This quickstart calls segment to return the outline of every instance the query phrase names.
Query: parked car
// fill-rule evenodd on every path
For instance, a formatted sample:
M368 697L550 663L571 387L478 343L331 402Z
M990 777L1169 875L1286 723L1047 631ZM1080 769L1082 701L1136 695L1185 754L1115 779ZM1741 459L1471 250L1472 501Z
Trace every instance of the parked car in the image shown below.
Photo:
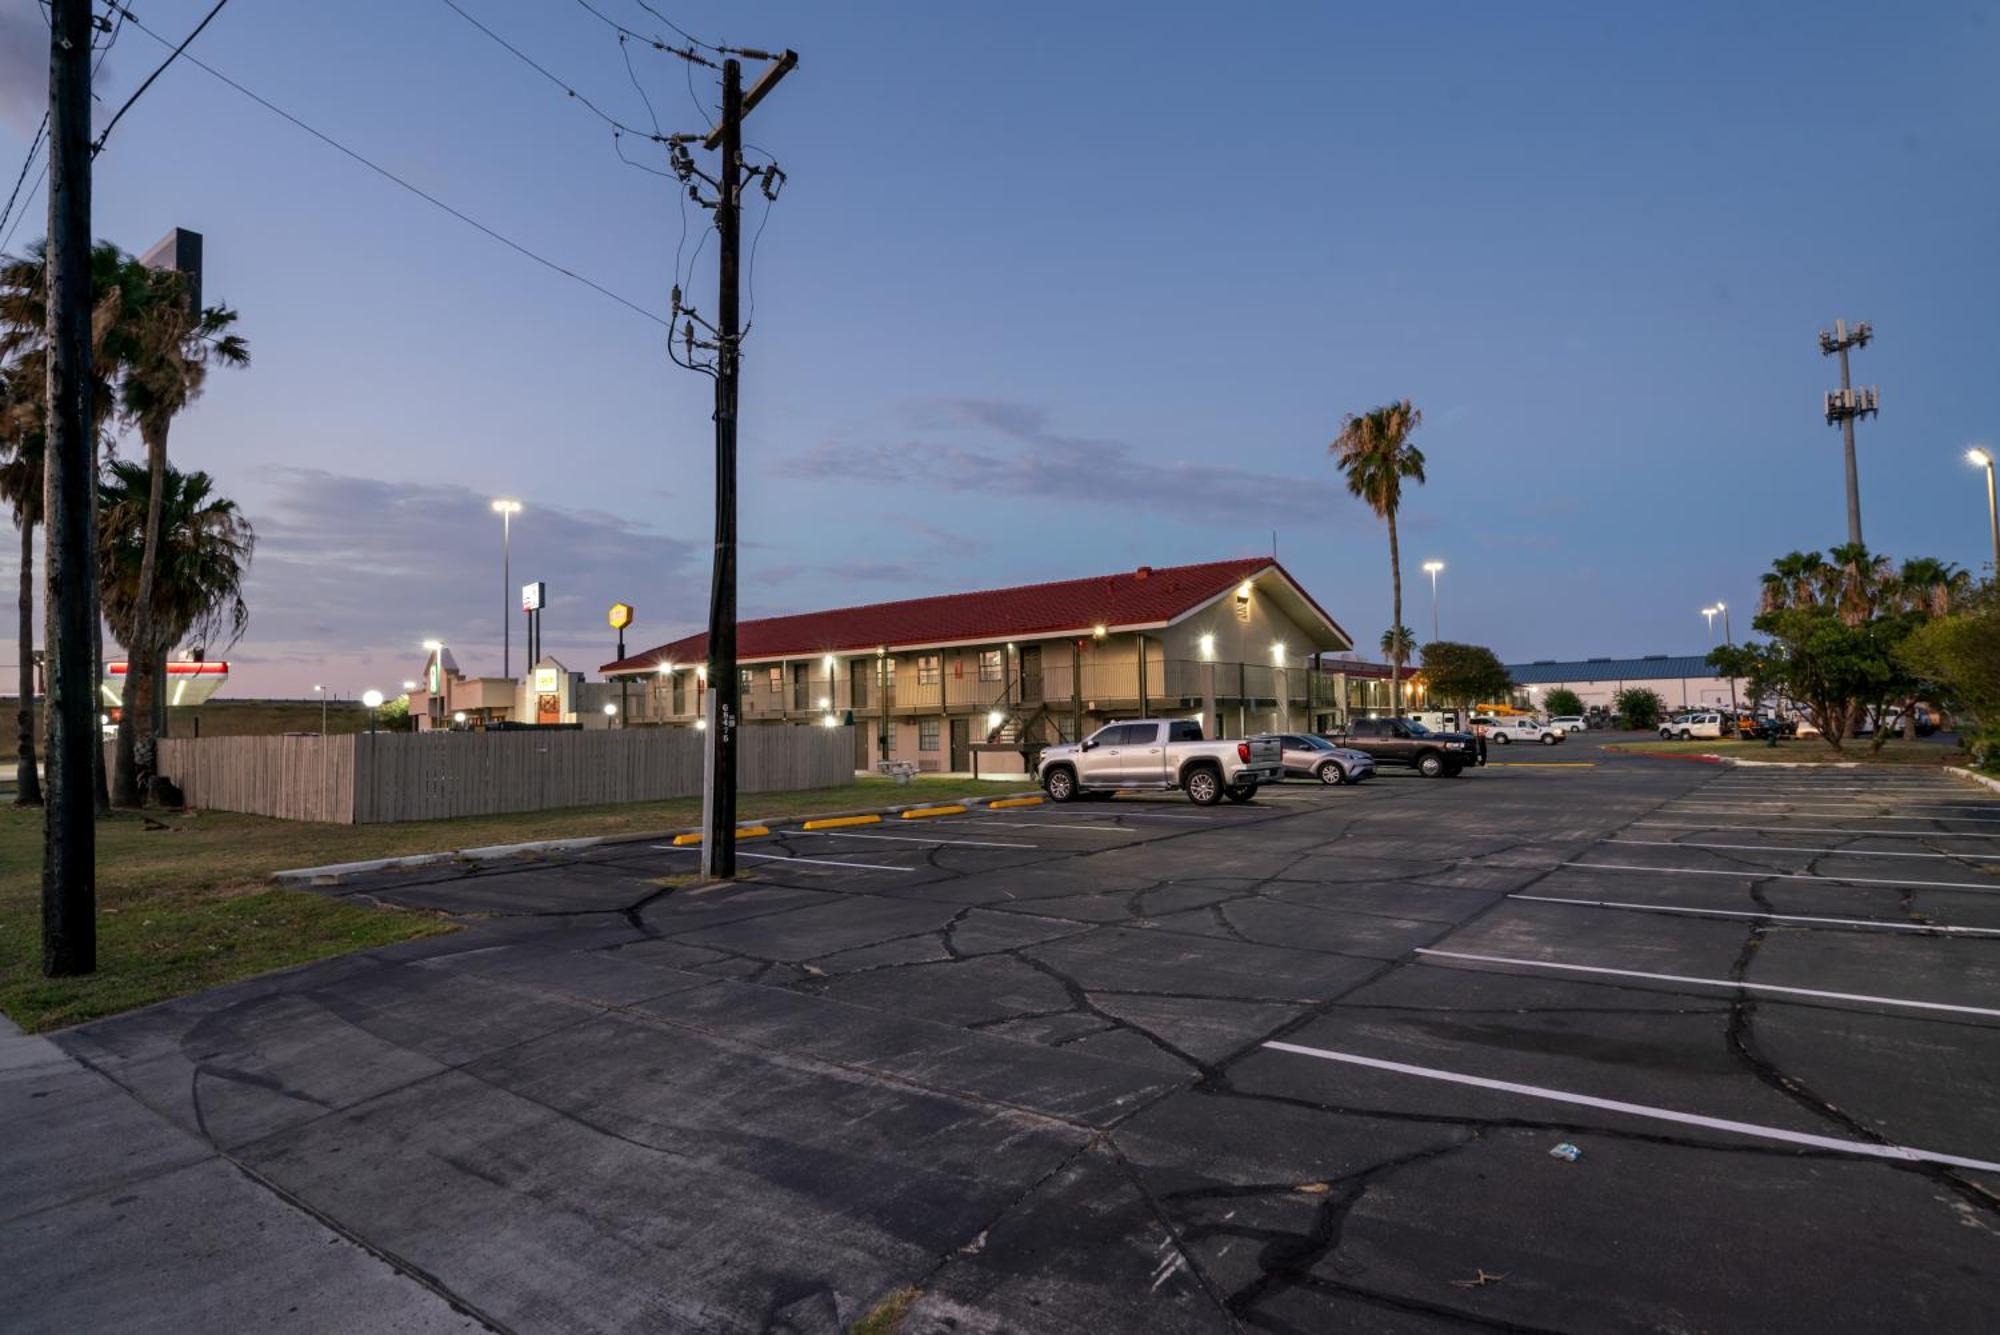
M1281 750L1275 739L1205 741L1199 722L1153 719L1108 724L1081 741L1044 747L1037 764L1036 777L1053 802L1067 802L1082 796L1110 795L1121 790L1183 790L1196 805L1212 805L1225 797L1234 802L1248 802L1262 783L1275 782L1282 776Z
M1563 731L1565 735L1571 732L1589 731L1590 723L1582 716L1570 715L1551 718L1549 722L1551 726Z
M1413 768L1426 777L1455 777L1466 768L1485 763L1481 741L1469 733L1433 732L1417 721L1400 718L1352 720L1347 727L1324 734L1333 743L1365 753L1380 766L1398 765Z
M1493 719L1487 726L1486 737L1489 743L1505 745L1515 742L1539 742L1545 745L1555 745L1564 740L1563 732L1547 724L1524 718Z
M1710 739L1720 739L1723 735L1725 715L1709 710L1678 715L1662 723L1659 728L1659 734L1662 739L1692 740L1697 738Z
M1376 761L1364 752L1339 746L1324 738L1310 734L1266 734L1280 744L1284 777L1310 778L1329 785L1361 782L1375 775Z

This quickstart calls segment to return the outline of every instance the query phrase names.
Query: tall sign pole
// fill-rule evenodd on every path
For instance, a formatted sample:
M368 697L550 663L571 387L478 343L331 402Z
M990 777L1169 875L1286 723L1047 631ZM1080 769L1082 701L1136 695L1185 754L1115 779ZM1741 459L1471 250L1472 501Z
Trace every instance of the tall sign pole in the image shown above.
M90 69L92 14L90 0L53 0L49 8L51 51L49 94L50 189L47 258L47 431L44 484L47 793L44 819L42 966L47 976L85 975L95 970L95 770L101 756L91 589L92 554L94 549L91 306L91 230Z

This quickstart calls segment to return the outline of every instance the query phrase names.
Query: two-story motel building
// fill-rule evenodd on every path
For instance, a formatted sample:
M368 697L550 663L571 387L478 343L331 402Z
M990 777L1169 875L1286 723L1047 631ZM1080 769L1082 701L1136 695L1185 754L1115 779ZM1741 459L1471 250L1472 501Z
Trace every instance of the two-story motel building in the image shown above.
M1258 557L1175 567L1149 567L1103 576L741 621L736 635L745 724L856 723L856 767L903 759L926 771L1020 773L1023 744L1074 739L1112 718L1154 715L1201 718L1209 736L1306 727L1329 707L1327 678L1310 668L1318 654L1351 650L1351 638L1273 557ZM697 634L606 664L604 674L642 686L645 697L632 719L692 727L701 716L708 636Z

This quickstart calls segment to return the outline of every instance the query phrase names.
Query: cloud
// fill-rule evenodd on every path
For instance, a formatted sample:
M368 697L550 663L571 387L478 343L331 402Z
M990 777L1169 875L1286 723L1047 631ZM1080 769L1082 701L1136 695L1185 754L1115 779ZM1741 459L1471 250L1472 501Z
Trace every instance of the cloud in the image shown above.
M776 472L788 477L821 480L893 477L954 492L1098 504L1114 492L1122 506L1183 507L1208 519L1268 521L1282 508L1343 502L1346 492L1333 478L1290 477L1219 462L1198 462L1150 457L1122 441L1068 435L1052 430L1046 410L1027 403L971 398L948 398L923 401L912 413L912 424L925 435L879 444L825 443L776 464ZM1230 446L1229 457L1242 457L1243 448ZM962 443L951 436L973 436L973 443Z
M545 647L571 667L591 671L612 657L614 642L602 613L615 600L634 603L644 630L628 649L676 637L706 616L706 570L690 570L698 545L611 514L536 505L514 523L511 585L502 604L499 527L485 494L458 485L401 483L307 469L276 469L245 508L259 535L248 588L252 617L248 635L231 653L240 666L244 695L303 690L316 680L353 678L353 694L371 685L388 690L417 670L424 638L443 638L468 673L498 675L502 608L518 609L517 587L534 579L547 582L550 602L544 614ZM513 610L514 667L524 663L523 618Z
M33 135L47 107L47 76L50 52L48 30L34 3L19 3L0 13L0 121L26 138Z

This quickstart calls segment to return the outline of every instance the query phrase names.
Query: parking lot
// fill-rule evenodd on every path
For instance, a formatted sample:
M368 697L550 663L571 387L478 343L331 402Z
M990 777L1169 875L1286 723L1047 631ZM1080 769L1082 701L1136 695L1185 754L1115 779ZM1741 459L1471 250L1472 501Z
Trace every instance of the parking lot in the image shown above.
M919 1291L905 1331L1992 1331L2000 1305L2000 797L1929 771L1734 769L1602 753L1583 738L1444 781L1389 770L1359 788L1287 783L1240 807L1128 798L776 836L745 843L739 883L688 889L692 852L646 842L462 874L415 868L327 890L468 915L469 930L255 981L69 1032L57 1096L6 1086L30 1140L120 1098L120 1153L68 1180L10 1187L0 1298L28 1329L187 1329L189 1312L158 1298L163 1275L216 1272L199 1312L245 1314L259 1266L309 1265L219 1209L189 1228L184 1174L226 1167L357 1258L328 1282L368 1286L372 1312L412 1329L837 1331L905 1285ZM287 1328L340 1328L295 1291Z

